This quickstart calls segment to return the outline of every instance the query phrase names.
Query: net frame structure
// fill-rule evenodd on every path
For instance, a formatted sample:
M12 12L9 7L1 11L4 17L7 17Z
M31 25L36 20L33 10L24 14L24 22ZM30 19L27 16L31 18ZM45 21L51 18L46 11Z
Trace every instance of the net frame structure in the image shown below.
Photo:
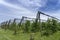
M9 21L2 22L1 25L5 26L6 27L8 25L9 28L9 25L13 22L14 22L14 23L18 21L17 25L19 23L20 24L19 27L21 26L24 21L29 20L29 21L39 22L40 23L40 33L42 31L42 27L40 22L41 22L41 20L46 21L46 20L41 19L41 14L47 16L48 18L50 17L50 18L52 18L57 20L60 21L60 19L58 19L58 18L51 16L41 12L42 12L38 11L37 15L36 15L36 18L25 17L25 16L22 16L22 18L20 19L18 18L13 19L13 21L12 21L12 19L9 20ZM41 35L41 37L43 36ZM25 20L25 19L27 19ZM30 20L30 19L32 19ZM6 24L8 24L6 25ZM31 35L32 35L32 34Z
M40 24L40 30L41 36L42 38L42 27L41 22L42 18L41 20L41 14L48 17L49 18L56 20L59 22L60 22L60 19L57 18L49 15L39 11L38 12L36 16L36 21L34 22L37 22L37 20ZM43 20L46 21L48 20ZM42 40L41 38L39 39Z

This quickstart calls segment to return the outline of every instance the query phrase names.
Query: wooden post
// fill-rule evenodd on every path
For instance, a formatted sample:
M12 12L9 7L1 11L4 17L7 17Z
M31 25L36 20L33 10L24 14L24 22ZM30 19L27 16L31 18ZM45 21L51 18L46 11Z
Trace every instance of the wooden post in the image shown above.
M30 36L30 40L34 40L34 34L33 32Z

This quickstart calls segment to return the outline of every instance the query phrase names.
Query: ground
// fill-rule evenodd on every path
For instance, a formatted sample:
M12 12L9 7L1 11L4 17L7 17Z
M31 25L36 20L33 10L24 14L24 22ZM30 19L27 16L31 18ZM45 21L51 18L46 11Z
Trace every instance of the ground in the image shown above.
M30 34L32 33L20 33L22 32L18 33L18 35L13 35L13 31L7 30L5 31L4 29L0 29L0 40L29 40L30 38ZM35 40L60 40L60 31L59 31L55 33L54 34L47 37L46 36L40 37L40 33L38 32L33 35L34 39Z

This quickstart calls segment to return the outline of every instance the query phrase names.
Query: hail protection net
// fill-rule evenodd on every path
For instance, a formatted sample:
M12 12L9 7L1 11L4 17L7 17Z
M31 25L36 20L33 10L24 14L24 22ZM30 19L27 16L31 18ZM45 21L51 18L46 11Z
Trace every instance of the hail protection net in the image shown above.
M21 19L18 19L18 18L7 20L9 21L2 22L0 26L1 26L1 28L5 30L5 35L7 32L8 37L10 37L10 39L15 40L54 40L54 39L59 40L60 38L59 37L56 39L56 36L54 36L56 33L57 32L60 30L60 24L59 19L56 18L52 16L45 14L41 12L38 12L36 16L36 18L32 18L23 16ZM9 34L9 35L8 36L8 34ZM11 38L11 36L12 36L12 37ZM7 38L7 40L8 40L8 39Z
M40 33L41 37L41 40L50 40L47 38L52 37L51 40L55 39L56 38L52 36L60 29L59 26L60 23L59 22L60 20L59 19L49 15L45 14L41 12L38 12L39 15L38 14L36 18L39 16L38 20L40 19L40 28L41 32L40 30L41 35ZM59 38L58 37L58 39L59 39Z

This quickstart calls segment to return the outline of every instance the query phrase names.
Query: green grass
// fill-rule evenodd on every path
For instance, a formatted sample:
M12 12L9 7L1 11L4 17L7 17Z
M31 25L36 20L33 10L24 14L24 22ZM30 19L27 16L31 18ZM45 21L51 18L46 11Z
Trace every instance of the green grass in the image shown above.
M5 31L4 29L0 29L0 40L29 40L30 38L30 33L23 33L21 32L17 35L13 35L13 31L7 30ZM39 39L44 40L60 40L60 32L59 31L55 33L54 34L47 37L46 36L40 37L40 33L38 32L33 35L34 39L35 40L41 40Z

